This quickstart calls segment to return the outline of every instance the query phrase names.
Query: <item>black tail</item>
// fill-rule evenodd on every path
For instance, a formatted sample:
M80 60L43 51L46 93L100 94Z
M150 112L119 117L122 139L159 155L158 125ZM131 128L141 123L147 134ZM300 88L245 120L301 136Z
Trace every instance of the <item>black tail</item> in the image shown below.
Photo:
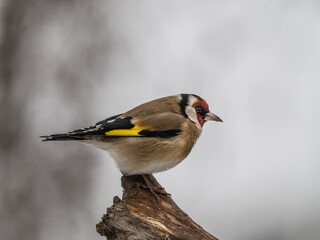
M70 133L66 133L64 134L56 134L45 136L40 136L41 139L42 137L42 141L60 141L77 140L85 140L87 139L83 136L78 136L74 134Z
M96 130L95 126L90 126L90 127L78 129L73 131L61 134L55 134L44 136L40 136L41 139L42 137L42 141L62 141L75 140L79 141L84 140L88 140L89 137L93 135L96 135L101 132Z

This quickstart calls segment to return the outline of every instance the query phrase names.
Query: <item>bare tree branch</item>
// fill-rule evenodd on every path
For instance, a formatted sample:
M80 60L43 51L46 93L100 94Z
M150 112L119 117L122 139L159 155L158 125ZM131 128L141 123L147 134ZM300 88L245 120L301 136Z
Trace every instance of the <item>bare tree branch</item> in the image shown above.
M161 199L157 200L149 190L140 186L146 185L141 175L137 176L123 176L121 180L124 191L122 201L118 196L114 197L114 203L111 207L107 209L107 213L102 217L102 221L97 226L97 232L111 240L132 239L178 239L191 240L198 239L207 240L205 239L215 240L217 239L192 220L188 215L179 208L169 195L158 195ZM160 185L151 174L152 181L160 187Z

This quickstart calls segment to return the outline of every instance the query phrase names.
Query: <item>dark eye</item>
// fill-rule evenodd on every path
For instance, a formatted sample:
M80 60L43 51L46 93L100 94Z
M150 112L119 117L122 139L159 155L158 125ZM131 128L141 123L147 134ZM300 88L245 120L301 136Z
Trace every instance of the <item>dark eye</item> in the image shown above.
M197 113L201 115L205 115L206 114L203 108L199 107L196 107L195 109Z

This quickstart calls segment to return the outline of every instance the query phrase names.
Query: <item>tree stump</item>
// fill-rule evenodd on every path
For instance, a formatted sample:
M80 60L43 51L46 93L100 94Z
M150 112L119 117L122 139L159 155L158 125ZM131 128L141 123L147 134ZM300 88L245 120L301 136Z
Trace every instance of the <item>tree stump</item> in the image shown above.
M169 195L159 195L160 199L157 200L150 190L140 187L145 185L144 178L140 175L135 176L123 176L121 180L123 189L123 195L122 200L116 196L113 201L113 205L107 209L107 214L103 215L101 222L96 225L97 232L102 236L104 236L109 240L120 240L124 239L135 240L153 239L158 240L162 239L173 240L178 239L189 240L194 240L198 239L205 240L218 240L207 232L200 226L193 221L190 217L179 208ZM150 178L157 186L162 187L151 174Z

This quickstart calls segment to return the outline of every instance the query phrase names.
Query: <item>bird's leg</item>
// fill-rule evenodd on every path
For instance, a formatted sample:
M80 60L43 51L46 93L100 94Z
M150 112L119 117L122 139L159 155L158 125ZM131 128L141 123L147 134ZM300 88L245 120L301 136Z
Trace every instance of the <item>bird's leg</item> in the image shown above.
M148 174L142 174L142 176L147 186L148 189L149 187L150 192L154 195L157 200L159 201L160 199L158 195L155 191L154 185L153 185L148 177Z
M170 196L172 194L167 193L164 189L164 188L160 186L158 182L155 182L153 177L150 177L153 175L147 174L142 174L142 176L148 188L149 188L153 195L155 195L156 194L158 196L157 194L168 195Z
M154 187L156 192L160 194L167 195L171 196L171 194L166 192L164 188L159 184L151 174L146 175L148 176L148 178Z

